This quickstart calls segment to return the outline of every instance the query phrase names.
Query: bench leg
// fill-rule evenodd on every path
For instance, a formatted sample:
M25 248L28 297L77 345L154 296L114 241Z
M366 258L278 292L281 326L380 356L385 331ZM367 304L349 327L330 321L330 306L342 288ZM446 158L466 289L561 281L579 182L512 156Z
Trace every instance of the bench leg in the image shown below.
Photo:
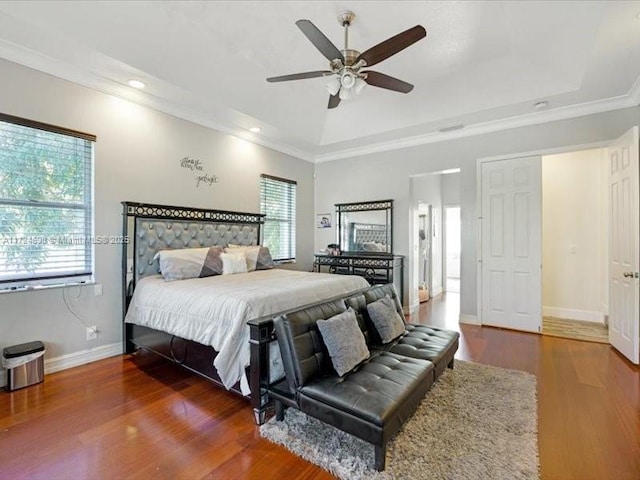
M374 445L375 451L375 459L374 466L375 470L379 471L383 471L385 469L386 451L386 444L381 446L377 445Z
M450 369L454 369L454 359L452 358L447 367Z
M277 400L275 400L275 404L276 420L279 421L283 421L284 419L284 414L285 408L283 403Z

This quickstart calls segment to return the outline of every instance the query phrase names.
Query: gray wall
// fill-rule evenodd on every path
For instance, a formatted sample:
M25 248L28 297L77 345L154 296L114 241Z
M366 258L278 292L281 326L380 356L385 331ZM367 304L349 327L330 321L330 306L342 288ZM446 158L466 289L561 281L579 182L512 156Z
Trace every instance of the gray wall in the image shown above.
M0 60L0 112L97 134L95 150L95 235L118 235L121 231L121 200L254 212L259 212L259 174L264 173L298 180L297 222L297 254L300 261L293 267L308 270L312 263L314 223L313 164L252 144L240 139L5 61ZM104 296L94 296L94 286L68 287L65 292L74 312L90 325L97 325L99 332L98 340L86 341L85 327L65 307L62 288L0 294L0 347L38 339L46 342L48 358L71 354L121 341L121 247L117 245L95 245L95 279L103 285ZM202 160L205 171L221 178L218 184L196 188L192 172L179 168L179 159L189 156Z
M389 198L394 200L394 250L396 254L408 255L414 228L410 208L410 176L425 173L460 167L461 242L461 315L476 316L476 236L477 232L476 191L476 159L484 157L584 144L615 139L632 126L640 123L640 110L636 107L621 110L503 131L368 155L316 165L315 209L317 213L331 211L334 203L351 202ZM324 235L316 234L316 249L327 243ZM405 285L409 285L408 268L405 268ZM405 292L405 305L409 299Z
M450 174L441 174L441 180L442 202L444 206L452 206L460 204L460 180L461 176L460 173L454 173Z

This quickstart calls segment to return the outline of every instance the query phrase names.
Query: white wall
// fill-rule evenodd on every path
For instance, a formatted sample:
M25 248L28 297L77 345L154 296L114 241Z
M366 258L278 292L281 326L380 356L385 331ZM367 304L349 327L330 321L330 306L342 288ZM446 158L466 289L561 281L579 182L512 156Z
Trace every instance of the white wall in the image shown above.
M314 203L313 164L258 146L237 138L5 61L0 60L0 112L97 134L95 150L95 235L118 235L121 231L121 200L253 212L259 212L259 174L264 173L297 180L297 268L309 270L313 261ZM46 359L111 345L114 349L121 342L122 328L121 296L121 247L117 245L95 245L95 279L103 286L104 296L96 297L92 286L70 288L67 292L75 312L91 325L98 325L98 340L86 341L85 327L65 308L61 289L0 294L0 348L32 340L43 340L47 347ZM205 171L221 178L218 184L196 188L192 172L179 168L179 160L185 156L195 157L203 162Z
M542 157L543 253L543 314L563 318L593 321L602 321L606 310L608 285L606 270L608 254L608 224L606 216L606 192L608 188L607 173L603 166L606 162L605 148Z
M636 107L620 110L457 139L318 164L316 168L315 212L331 211L334 203L394 198L394 253L408 256L410 248L410 239L417 235L410 210L409 176L460 167L460 196L462 233L461 278L461 315L476 316L476 246L477 224L476 199L476 158L585 144L617 138L632 126L640 123L640 110ZM326 238L316 234L316 248L327 244ZM405 284L408 285L409 268L405 267Z
M452 173L450 174L441 174L441 180L442 202L444 206L460 205L460 185L461 177L460 173Z

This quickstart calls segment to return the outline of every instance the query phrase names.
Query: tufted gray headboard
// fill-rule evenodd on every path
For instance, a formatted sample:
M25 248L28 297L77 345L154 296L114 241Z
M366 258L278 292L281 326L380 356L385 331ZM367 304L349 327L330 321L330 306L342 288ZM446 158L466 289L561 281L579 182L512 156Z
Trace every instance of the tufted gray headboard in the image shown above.
M388 238L388 234L386 225L357 223L350 223L349 226L350 230L349 239L353 242L350 246L350 250L360 251L365 250L363 244L371 242L381 244L386 246Z
M157 205L128 202L123 202L123 237L128 240L123 249L123 266L124 284L129 289L125 293L125 298L135 287L137 281L146 276L159 273L158 263L153 257L159 250L170 249L208 247L215 245L226 246L230 243L240 245L258 245L261 240L261 227L264 223L264 215L260 214Z

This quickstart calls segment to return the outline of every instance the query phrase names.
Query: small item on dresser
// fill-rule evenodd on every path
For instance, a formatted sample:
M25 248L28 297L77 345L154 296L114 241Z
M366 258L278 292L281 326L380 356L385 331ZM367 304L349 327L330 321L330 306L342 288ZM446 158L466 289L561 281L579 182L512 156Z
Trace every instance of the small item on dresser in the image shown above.
M334 243L335 244L331 244L327 245L327 250L328 254L333 256L337 256L341 255L341 251L339 245Z

